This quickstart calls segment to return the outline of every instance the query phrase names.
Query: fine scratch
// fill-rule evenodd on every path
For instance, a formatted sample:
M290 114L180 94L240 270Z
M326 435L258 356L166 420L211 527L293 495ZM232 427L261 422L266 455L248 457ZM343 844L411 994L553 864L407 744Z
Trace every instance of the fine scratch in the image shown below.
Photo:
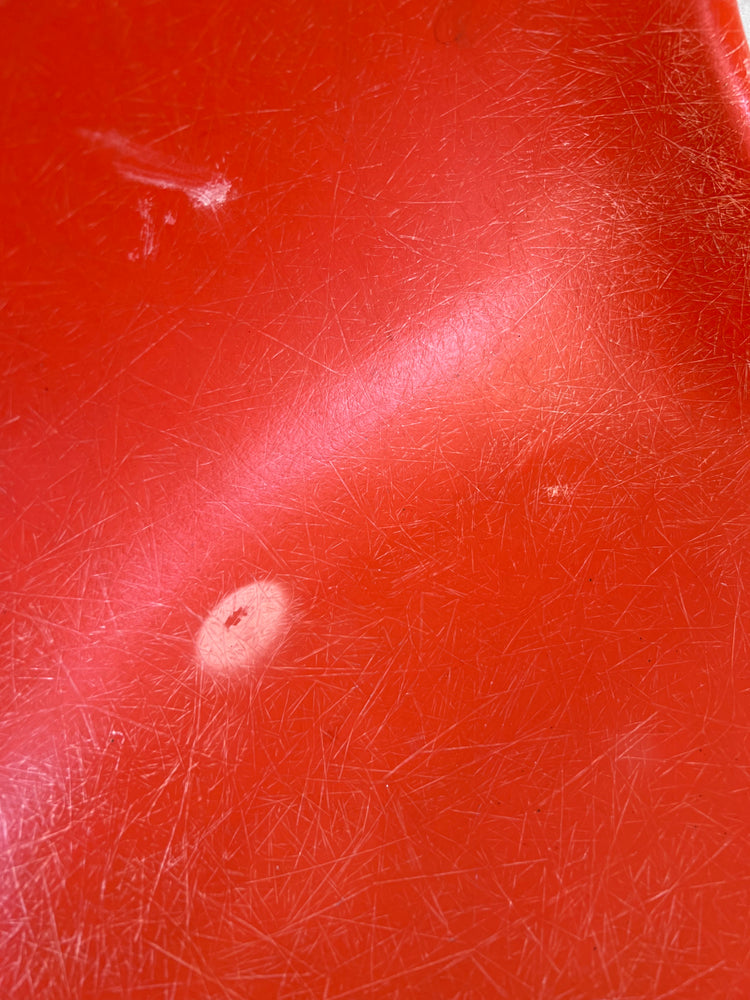
M196 208L217 208L225 203L231 190L231 183L219 174L213 174L162 154L147 146L134 143L114 131L101 132L82 130L82 135L98 148L110 150L115 154L114 165L119 174L125 179L162 189L182 191Z

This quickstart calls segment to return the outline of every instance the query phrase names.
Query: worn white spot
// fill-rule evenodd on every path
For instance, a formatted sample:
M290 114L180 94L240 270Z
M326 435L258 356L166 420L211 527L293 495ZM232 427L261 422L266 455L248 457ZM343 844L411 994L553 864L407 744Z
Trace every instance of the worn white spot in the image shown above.
M178 190L184 193L196 208L215 208L225 203L231 190L231 183L219 174L210 172L167 156L147 146L134 143L114 131L100 132L86 130L82 134L94 145L114 152L114 165L119 174L126 179L161 189Z
M197 637L196 648L199 661L206 669L222 672L255 666L283 635L288 620L290 601L287 589L277 582L265 580L254 582L235 591L221 600L206 618Z

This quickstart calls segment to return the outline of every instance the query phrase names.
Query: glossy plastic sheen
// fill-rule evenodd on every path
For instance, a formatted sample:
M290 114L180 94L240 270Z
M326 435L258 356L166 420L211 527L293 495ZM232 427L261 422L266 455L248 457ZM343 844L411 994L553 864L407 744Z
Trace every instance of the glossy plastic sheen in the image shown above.
M733 5L693 0L475 2L24 2L9 0L0 9L3 87L2 226L2 726L0 744L0 988L11 1000L308 1000L511 998L515 1000L745 1000L750 994L749 348L750 148L747 137L747 49Z

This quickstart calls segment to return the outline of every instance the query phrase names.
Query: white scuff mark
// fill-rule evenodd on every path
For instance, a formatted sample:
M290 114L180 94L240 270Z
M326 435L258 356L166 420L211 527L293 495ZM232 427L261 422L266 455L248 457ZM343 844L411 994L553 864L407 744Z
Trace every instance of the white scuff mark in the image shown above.
M142 221L140 236L141 240L141 251L132 251L127 255L131 261L152 256L157 251L156 229L153 216L153 199L149 198L139 199L138 206L138 211Z
M83 130L82 134L94 145L102 149L110 150L115 154L114 165L120 176L131 181L166 190L182 191L196 208L217 208L225 203L231 190L231 183L218 173L211 174L204 170L166 156L148 146L134 143L114 131L102 132Z
M196 641L196 650L199 662L207 669L221 673L256 666L283 634L288 617L290 602L286 588L273 580L262 580L242 587L222 599L204 620Z
M573 487L567 484L553 484L544 486L543 489L548 500L562 500L567 501L572 499L573 495Z

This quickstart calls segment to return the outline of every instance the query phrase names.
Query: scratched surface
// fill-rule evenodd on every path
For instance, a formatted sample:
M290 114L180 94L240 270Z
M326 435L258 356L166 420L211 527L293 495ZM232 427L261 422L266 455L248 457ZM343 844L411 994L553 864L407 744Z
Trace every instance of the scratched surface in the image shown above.
M746 999L750 992L749 336L750 168L742 39L732 4L701 0L429 2L95 3L8 0L0 9L2 115L0 589L0 988L12 1000L400 998L551 1000Z

